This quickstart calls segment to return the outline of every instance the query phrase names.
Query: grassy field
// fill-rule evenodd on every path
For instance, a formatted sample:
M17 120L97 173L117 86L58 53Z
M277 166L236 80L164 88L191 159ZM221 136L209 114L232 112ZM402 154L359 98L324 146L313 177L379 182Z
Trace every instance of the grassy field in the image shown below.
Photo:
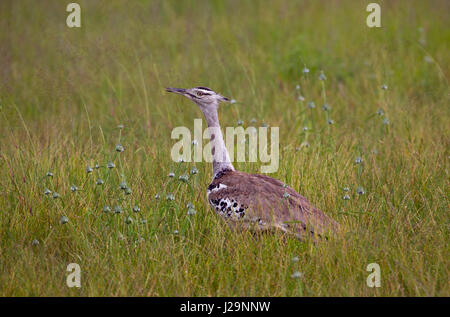
M368 1L77 1L81 6L82 28L67 28L67 1L10 1L0 1L0 296L449 296L449 123L450 7L448 1L380 1L382 28L366 27ZM247 233L233 233L208 206L205 193L212 176L211 163L175 163L170 158L172 129L180 125L193 129L193 118L203 118L197 106L187 100L164 92L166 86L183 87L207 86L238 102L220 106L221 126L236 126L241 119L246 127L266 124L280 128L280 169L271 175L287 183L344 226L344 234L327 242L300 242L274 234L256 239ZM81 288L68 288L66 282L68 263L78 263L81 268ZM368 263L379 263L381 271L381 288L371 288L366 285ZM261 163L236 163L235 167L246 172L259 172ZM129 194L118 187L122 181L132 190ZM196 212L188 214L187 203L192 203ZM186 183L177 179L183 174L190 176ZM115 151L117 143L123 146L124 152ZM322 70L327 80L318 80ZM199 174L189 174L194 165Z

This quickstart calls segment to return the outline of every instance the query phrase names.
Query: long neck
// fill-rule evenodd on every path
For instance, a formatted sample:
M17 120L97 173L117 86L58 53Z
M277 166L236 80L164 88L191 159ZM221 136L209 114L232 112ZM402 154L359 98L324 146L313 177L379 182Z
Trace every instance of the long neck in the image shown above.
M235 170L231 163L229 155L224 142L218 118L217 105L212 105L203 110L207 124L209 129L210 137L211 150L213 161L213 178L215 178L217 174L225 170Z

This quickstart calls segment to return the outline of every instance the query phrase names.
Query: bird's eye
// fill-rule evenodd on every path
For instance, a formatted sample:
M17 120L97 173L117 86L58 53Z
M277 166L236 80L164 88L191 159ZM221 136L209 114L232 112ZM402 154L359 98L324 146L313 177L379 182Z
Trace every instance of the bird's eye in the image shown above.
M197 95L200 96L205 95L201 92L199 91L198 90Z

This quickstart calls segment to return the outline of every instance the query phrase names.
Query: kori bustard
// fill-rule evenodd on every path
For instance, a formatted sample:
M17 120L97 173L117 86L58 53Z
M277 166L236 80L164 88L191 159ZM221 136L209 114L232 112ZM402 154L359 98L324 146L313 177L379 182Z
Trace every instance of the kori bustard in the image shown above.
M236 171L232 164L222 136L218 116L218 108L219 102L228 102L229 99L206 87L196 87L191 89L173 88L166 88L166 91L182 95L196 103L204 114L210 132L211 148L213 163L213 179L207 190L207 199L216 212L225 219L228 224L233 228L264 232L280 230L287 233L293 234L300 239L308 237L326 237L337 232L339 224L316 208L305 198L291 188L279 181L267 176Z

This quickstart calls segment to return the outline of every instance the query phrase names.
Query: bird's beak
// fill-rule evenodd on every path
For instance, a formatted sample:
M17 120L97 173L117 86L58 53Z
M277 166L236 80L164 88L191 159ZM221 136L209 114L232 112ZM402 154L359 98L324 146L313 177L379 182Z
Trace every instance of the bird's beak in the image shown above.
M169 87L165 89L167 90L165 91L175 93L183 95L185 95L186 91L186 89L180 88L171 88Z

